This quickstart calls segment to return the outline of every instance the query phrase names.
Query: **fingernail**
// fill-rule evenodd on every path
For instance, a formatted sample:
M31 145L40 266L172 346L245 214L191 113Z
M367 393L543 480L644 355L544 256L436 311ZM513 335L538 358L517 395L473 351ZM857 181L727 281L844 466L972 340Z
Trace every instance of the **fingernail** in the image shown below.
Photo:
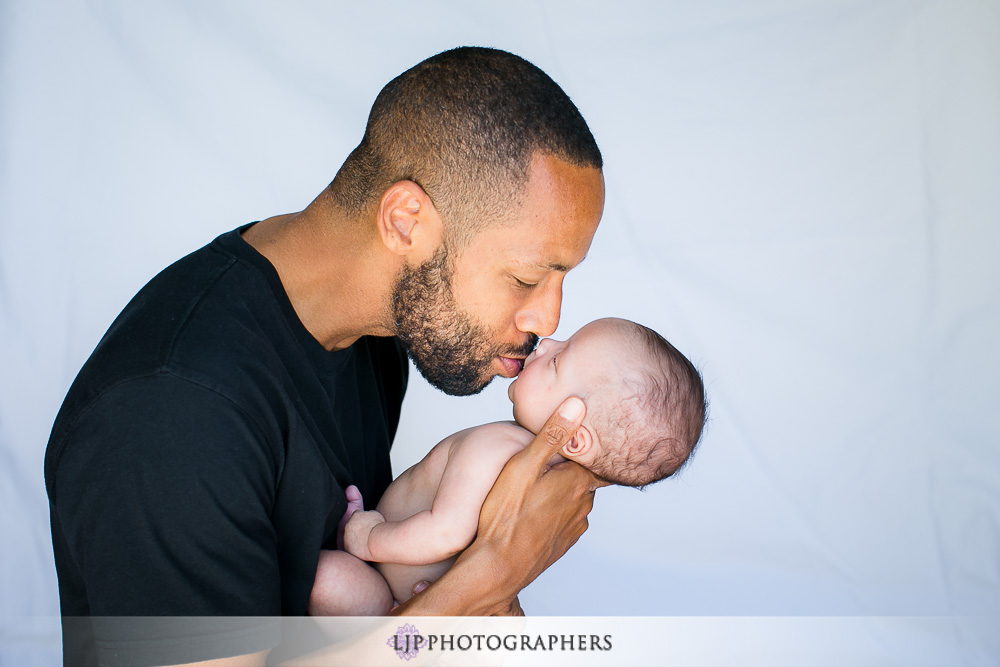
M584 414L585 405L581 399L575 397L571 397L560 407L559 412L560 416L567 420L574 421Z

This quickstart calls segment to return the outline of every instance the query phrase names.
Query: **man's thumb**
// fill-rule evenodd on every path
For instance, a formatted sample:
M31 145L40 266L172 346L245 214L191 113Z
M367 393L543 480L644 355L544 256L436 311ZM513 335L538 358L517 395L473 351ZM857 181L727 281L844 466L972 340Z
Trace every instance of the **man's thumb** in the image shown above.
M557 450L563 447L575 434L582 423L586 410L584 402L579 397L568 397L544 425L540 434L550 450L541 453L546 458L551 455L551 450Z

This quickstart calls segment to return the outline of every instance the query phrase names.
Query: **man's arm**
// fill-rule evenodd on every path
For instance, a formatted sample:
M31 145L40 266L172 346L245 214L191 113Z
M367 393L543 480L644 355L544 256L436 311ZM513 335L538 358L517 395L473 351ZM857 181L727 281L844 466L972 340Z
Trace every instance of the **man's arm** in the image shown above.
M347 524L344 539L346 551L364 560L412 565L426 565L450 558L468 546L476 537L481 507L500 473L511 457L523 449L531 437L530 432L509 422L484 425L471 430L453 443L430 510L421 511L402 521L387 521L378 511L356 512Z
M273 529L269 517L269 492L275 473L271 451L264 437L225 396L167 372L123 382L104 392L47 462L54 551L64 595L64 615L78 622L64 620L64 635L69 636L67 665L88 660L95 649L101 663L173 664L220 656L231 646L233 654L259 652L281 641L277 622L248 622L255 630L245 633L243 621L206 624L189 620L198 617L269 617L281 614L281 592Z
M548 460L573 437L583 420L585 407L581 399L572 396L564 402L527 447L508 462L486 499L480 514L478 537L444 576L421 593L393 610L394 615L490 615L509 612L516 604L517 594L570 548L588 528L587 516L592 507L594 491L605 484L579 465L568 461L548 469Z

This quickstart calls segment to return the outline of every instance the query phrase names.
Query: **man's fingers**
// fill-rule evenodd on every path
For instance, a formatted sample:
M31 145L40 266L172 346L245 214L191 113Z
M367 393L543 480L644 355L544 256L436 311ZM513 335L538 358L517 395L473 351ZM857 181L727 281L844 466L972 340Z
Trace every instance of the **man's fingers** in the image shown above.
M575 397L568 397L548 420L530 446L531 457L536 460L547 462L554 452L559 450L575 435L583 420L586 412L586 407L582 399Z

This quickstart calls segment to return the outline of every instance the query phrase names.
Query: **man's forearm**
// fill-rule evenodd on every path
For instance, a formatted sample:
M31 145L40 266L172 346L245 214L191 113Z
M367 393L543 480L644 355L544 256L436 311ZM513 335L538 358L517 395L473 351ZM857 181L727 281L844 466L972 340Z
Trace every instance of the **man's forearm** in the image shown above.
M488 616L503 613L509 608L520 589L510 583L509 579L496 576L498 570L486 549L477 548L475 543L458 558L453 566L437 581L421 593L393 610L390 614L401 615L467 616Z

